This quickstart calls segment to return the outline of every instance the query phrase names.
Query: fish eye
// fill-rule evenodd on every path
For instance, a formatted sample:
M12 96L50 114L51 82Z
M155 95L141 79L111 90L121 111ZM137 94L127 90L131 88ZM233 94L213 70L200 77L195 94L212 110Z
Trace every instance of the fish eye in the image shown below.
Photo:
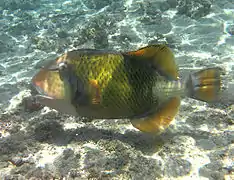
M58 66L59 70L65 70L67 67L67 63L65 62L61 62L61 64L60 62Z

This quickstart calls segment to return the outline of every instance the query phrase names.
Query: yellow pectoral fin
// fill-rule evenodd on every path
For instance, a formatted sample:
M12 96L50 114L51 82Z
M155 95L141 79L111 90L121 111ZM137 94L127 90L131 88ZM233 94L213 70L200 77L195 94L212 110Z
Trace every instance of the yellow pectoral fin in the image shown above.
M91 90L90 88L91 94L91 98L92 104L99 104L101 101L100 87L99 86L97 80L92 79L90 80L89 81L90 86Z
M161 132L168 127L176 115L179 109L180 103L180 99L179 97L175 97L171 99L161 108L161 109L152 115L151 116L139 119L135 119L131 120L132 125L136 128L143 132L154 133L159 133Z
M157 69L161 70L164 74L169 76L170 77L175 80L177 80L179 76L178 71L178 69L175 62L174 56L170 48L165 45L161 44L157 45L152 45L144 47L136 51L132 51L125 53L128 55L134 56L136 57L140 57L149 62Z

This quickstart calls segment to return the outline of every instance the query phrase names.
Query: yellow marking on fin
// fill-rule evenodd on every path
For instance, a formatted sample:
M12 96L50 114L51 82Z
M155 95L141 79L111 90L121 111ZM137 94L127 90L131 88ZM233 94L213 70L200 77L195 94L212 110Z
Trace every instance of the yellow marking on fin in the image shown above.
M140 50L127 52L128 55L136 56L145 58L145 60L149 60L156 68L160 70L167 75L176 80L179 79L178 69L175 62L173 53L172 52L170 49L170 48L165 45L151 45L138 49Z
M143 49L138 49L140 50L128 52L128 54L139 56L143 56L145 54L145 50Z
M101 100L100 93L100 88L98 84L97 80L92 79L90 80L89 81L89 82L91 86L92 90L91 88L91 94L92 98L91 101L92 99L92 104L99 104Z
M191 96L196 99L204 101L209 102L216 100L218 96L221 89L221 79L220 77L221 73L221 69L219 68L208 68L210 69L205 69L192 74L192 81L195 81L195 84L194 82L190 83L195 87L190 87L188 88L192 88L191 93L192 93Z
M180 103L180 99L179 97L175 97L171 99L164 105L163 105L161 109L152 115L148 117L144 118L131 120L132 125L136 128L143 132L154 133L159 133L161 132L168 127L176 115L179 109Z

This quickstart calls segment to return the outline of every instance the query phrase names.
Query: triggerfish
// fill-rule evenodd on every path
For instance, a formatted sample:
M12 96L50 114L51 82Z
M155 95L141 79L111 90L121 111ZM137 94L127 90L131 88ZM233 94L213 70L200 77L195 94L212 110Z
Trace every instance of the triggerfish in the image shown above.
M74 50L66 53L51 62L40 70L32 79L32 83L39 93L36 97L40 103L65 114L98 119L121 119L125 118L130 119L133 126L143 132L156 133L160 132L169 126L179 110L181 97L189 97L198 100L210 103L216 101L219 97L222 84L221 79L222 69L218 67L207 68L194 73L190 73L184 80L180 79L178 71L172 51L165 45L151 45L134 51L124 52L118 52L90 49L84 49Z

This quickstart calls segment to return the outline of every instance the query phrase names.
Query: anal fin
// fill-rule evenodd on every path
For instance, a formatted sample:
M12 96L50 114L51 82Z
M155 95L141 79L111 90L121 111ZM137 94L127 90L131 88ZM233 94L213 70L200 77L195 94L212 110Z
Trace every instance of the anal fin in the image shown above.
M157 111L153 114L144 118L136 119L131 120L132 125L136 128L143 132L154 133L159 133L161 132L168 127L176 115L179 109L180 103L180 98L178 97L173 97Z

